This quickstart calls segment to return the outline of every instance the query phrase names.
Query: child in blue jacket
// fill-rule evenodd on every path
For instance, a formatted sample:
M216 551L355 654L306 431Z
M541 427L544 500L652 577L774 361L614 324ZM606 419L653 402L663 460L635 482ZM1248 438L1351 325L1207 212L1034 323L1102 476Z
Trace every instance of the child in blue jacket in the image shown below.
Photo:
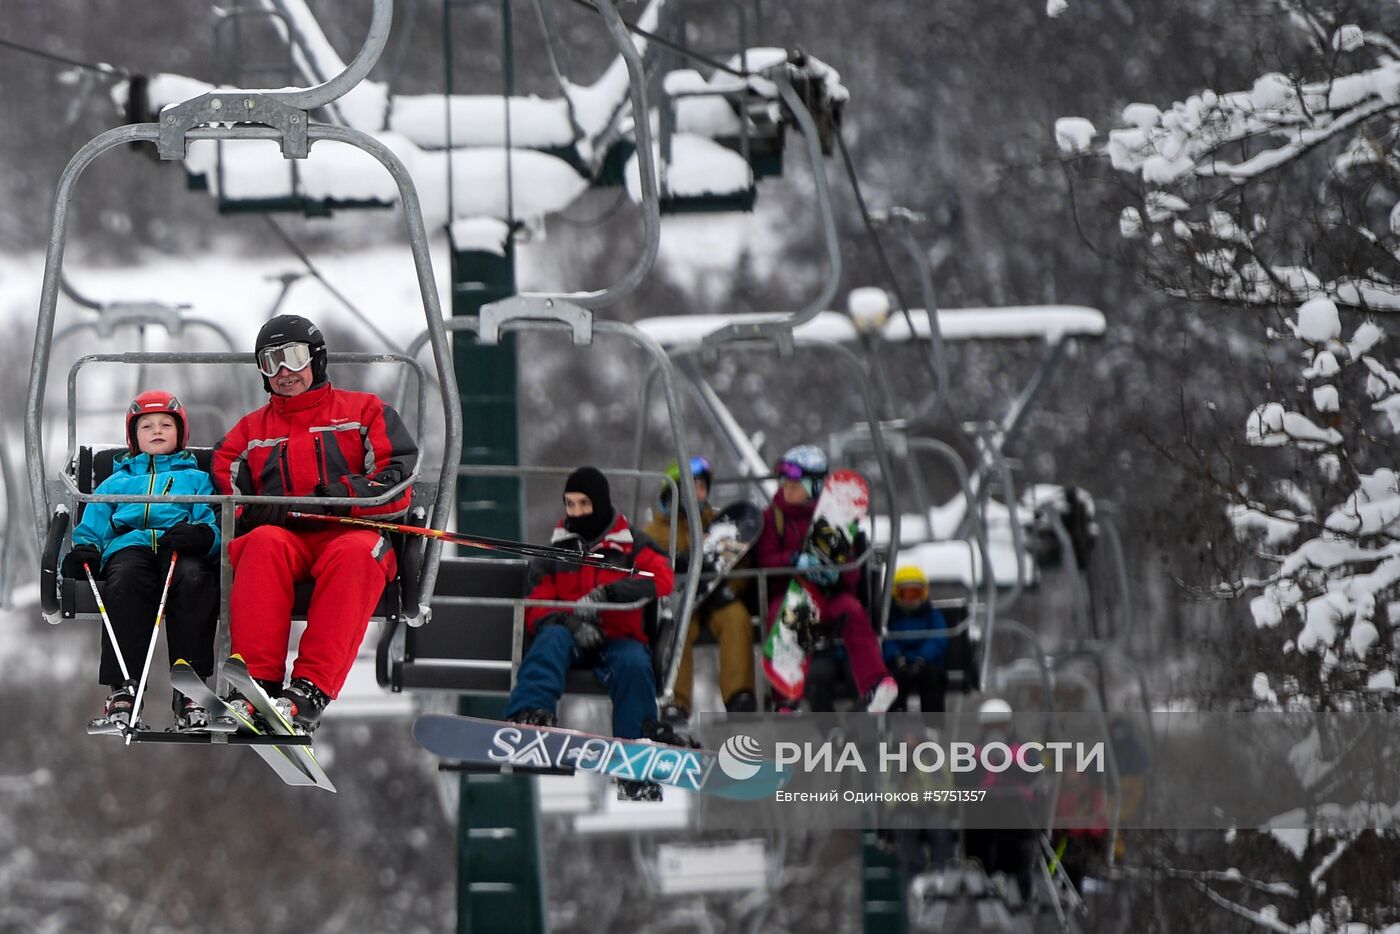
M171 663L183 657L206 679L213 674L213 643L220 595L215 561L219 548L219 531L214 511L208 505L154 501L146 503L88 503L72 533L73 547L61 563L64 576L86 580L85 566L103 581L102 592L111 624L131 677L139 676L172 553L179 555L166 604L166 635ZM129 407L126 422L128 453L116 457L112 473L93 492L104 495L214 495L212 480L185 448L188 424L183 405L169 392L156 390L139 394ZM111 689L101 716L90 723L90 730L108 724L130 724L136 684L123 679L117 657L103 626L99 681ZM178 729L207 727L210 713L177 691L173 698Z
M950 638L946 636L932 634L949 628L941 610L931 605L928 580L920 568L905 564L897 570L893 584L893 604L883 649L885 660L899 687L899 695L890 709L900 711L907 709L908 695L917 692L920 698L920 711L926 713L944 713ZM900 632L922 633L916 636L901 637Z

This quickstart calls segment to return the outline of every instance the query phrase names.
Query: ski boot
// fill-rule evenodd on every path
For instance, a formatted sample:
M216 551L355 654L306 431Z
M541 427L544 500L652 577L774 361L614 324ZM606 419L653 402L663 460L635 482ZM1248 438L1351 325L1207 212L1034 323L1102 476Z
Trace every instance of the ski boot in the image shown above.
M180 732L191 732L209 730L211 723L211 715L207 709L176 689L173 693L173 708L175 716L175 731Z
M617 786L617 801L634 801L659 802L663 800L662 787L655 782L624 779L618 778L616 782Z
M243 721L254 724L255 729L251 732L267 731L267 726L261 715L250 701L235 689L230 692L224 699L225 706L236 712L240 732L249 732L243 725Z
M135 683L127 682L113 688L105 702L102 715L89 721L86 731L92 735L97 735L123 732L130 727L135 698Z
M328 696L307 679L298 677L293 679L288 687L282 690L274 703L281 714L292 723L297 731L309 735L316 730L321 715L330 700Z
M865 711L872 713L884 713L889 709L898 697L899 689L897 684L893 677L886 675L867 693L865 700Z
M554 714L544 708L529 708L517 712L505 718L507 722L530 726L553 727L557 725L557 719Z

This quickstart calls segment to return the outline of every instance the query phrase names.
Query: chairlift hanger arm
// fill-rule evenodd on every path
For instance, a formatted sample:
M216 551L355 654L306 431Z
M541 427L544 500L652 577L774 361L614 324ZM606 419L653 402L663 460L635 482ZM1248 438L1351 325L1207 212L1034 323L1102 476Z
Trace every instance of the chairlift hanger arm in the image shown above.
M741 340L770 340L777 343L780 354L791 353L793 329L813 319L832 301L838 290L842 268L840 249L818 129L809 111L794 89L786 73L779 73L773 77L781 98L794 115L802 132L815 186L818 210L827 254L827 273L820 291L808 304L785 320L765 323L730 324L707 336L703 342L712 349L728 341Z
M565 301L589 310L616 303L636 289L652 269L659 249L660 225L659 195L657 188L657 161L651 133L644 63L628 33L628 27L617 12L613 0L599 0L589 6L601 15L627 69L632 110L644 227L644 241L636 261L619 282L600 290L570 293L523 293L515 298L529 302L542 301Z

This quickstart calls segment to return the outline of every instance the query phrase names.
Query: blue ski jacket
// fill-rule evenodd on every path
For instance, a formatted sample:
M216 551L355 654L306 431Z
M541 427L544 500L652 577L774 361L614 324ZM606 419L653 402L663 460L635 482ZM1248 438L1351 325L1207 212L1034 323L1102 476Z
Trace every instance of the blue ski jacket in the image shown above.
M947 628L946 620L939 609L926 603L911 613L896 605L891 608L888 629L883 648L884 657L887 663L900 654L910 658L922 658L928 665L943 666L950 639L945 637L899 638L899 631L928 631Z
M142 546L157 550L160 538L167 529L184 522L207 525L214 531L214 540L209 555L218 555L220 544L219 528L212 508L206 504L155 502L146 503L87 503L81 520L72 531L73 545L92 545L102 549L104 566L111 555L124 548ZM95 493L106 495L215 495L210 474L199 468L195 456L186 450L170 454L151 455L143 453L121 455L114 462L113 473L96 488Z

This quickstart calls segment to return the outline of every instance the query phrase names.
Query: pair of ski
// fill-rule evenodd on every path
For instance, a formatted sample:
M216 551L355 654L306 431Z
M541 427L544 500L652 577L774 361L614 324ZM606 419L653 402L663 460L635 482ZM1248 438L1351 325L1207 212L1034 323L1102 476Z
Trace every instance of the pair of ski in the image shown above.
M234 654L222 665L222 672L232 686L250 702L270 730L264 730L259 722L246 716L239 707L228 703L212 691L187 662L180 660L171 669L171 686L209 711L212 718L210 732L236 732L228 739L235 744L244 736L302 737L305 743L261 742L248 743L285 783L290 785L319 787L334 793L336 788L316 759L309 737L297 732L293 724L286 719L270 697L250 674L242 657Z
M172 687L209 712L211 719L204 727L171 732L154 730L140 725L115 722L88 726L90 735L120 734L138 742L223 742L233 745L248 745L289 785L320 787L335 793L334 785L316 760L309 737L297 732L293 724L284 717L262 687L251 676L242 657L235 654L225 662L222 670L232 686L251 703L262 720L249 718L237 707L220 698L185 660L179 660L171 667L170 678ZM212 734L223 734L226 738L218 739Z

